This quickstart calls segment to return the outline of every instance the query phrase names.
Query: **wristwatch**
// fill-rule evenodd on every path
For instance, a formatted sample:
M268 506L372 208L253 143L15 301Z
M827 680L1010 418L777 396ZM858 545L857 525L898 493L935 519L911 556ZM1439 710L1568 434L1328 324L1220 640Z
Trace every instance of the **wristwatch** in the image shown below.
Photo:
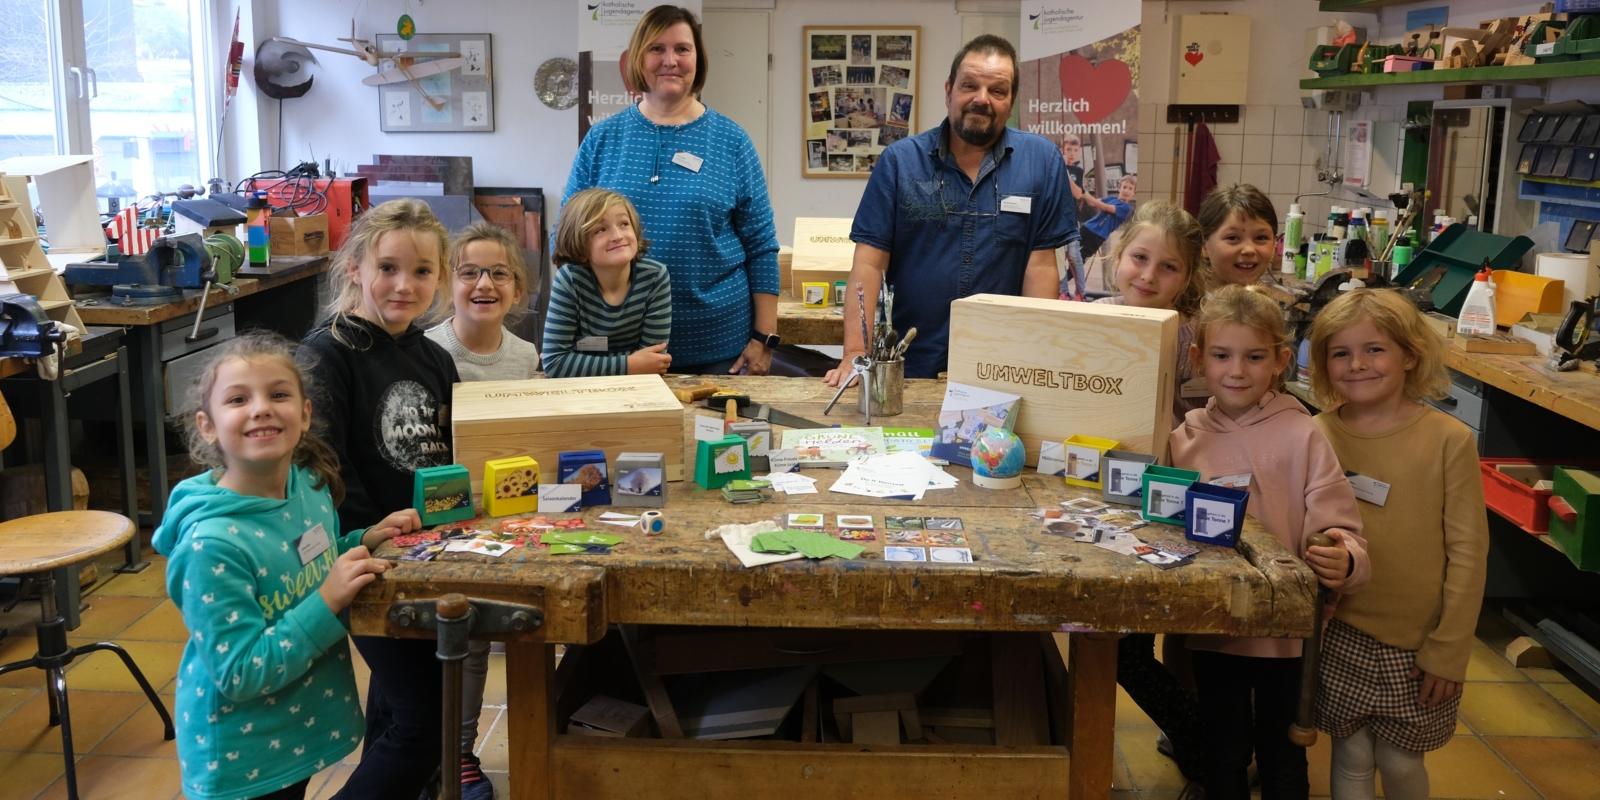
M781 343L781 337L776 333L763 333L758 330L752 329L750 338L763 344L766 348L770 350L778 348Z

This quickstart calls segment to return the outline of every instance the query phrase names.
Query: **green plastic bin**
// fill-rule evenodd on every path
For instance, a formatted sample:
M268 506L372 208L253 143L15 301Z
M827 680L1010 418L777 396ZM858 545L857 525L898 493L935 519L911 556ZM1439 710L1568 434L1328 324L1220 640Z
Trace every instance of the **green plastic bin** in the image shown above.
M1549 536L1578 568L1589 571L1600 571L1600 472L1569 467L1556 467L1553 494L1548 500L1551 511L1549 522Z
M1475 275L1486 259L1494 269L1517 269L1522 257L1534 244L1527 236L1506 237L1474 230L1458 223L1446 229L1433 239L1396 278L1397 285L1427 290L1437 311L1457 317Z

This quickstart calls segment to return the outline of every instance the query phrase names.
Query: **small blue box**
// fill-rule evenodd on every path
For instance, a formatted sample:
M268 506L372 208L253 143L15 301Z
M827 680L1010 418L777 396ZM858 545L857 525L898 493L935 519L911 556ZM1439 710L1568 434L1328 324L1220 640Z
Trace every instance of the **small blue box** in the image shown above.
M562 451L558 456L557 483L576 484L582 486L581 503L583 507L612 504L606 457L604 450Z
M1234 547L1238 541L1244 520L1248 499L1248 490L1212 484L1197 482L1189 486L1185 502L1185 534L1187 539L1197 542L1228 547Z

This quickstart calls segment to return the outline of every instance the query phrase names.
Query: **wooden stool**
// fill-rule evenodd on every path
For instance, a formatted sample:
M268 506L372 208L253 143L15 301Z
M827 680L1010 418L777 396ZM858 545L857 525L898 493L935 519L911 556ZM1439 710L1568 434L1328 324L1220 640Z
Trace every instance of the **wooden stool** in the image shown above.
M163 719L165 740L175 739L174 725L167 709L128 653L115 643L103 642L68 648L65 621L58 610L52 570L81 563L125 544L135 533L134 525L126 516L102 511L64 511L36 515L0 522L0 576L39 573L42 614L37 629L38 652L34 657L0 666L0 674L31 667L45 670L50 726L60 725L63 743L68 797L78 798L65 669L75 658L97 651L111 651L119 656Z

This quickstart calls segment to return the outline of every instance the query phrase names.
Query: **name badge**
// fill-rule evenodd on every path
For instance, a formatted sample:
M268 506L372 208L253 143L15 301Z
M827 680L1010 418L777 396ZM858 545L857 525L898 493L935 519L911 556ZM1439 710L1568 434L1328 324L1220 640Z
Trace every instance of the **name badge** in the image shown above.
M608 341L608 337L591 335L580 337L576 343L576 350L580 352L609 353Z
M321 524L318 523L303 534L296 543L296 547L303 565L308 564L328 550L331 545L331 539Z
M1032 198L1027 196L1007 196L1001 199L1000 211L1005 212L1010 212L1024 214L1031 214L1031 204Z
M1352 472L1347 474L1348 479L1358 499L1380 507L1384 507L1392 484L1371 477Z
M1247 472L1237 474L1218 476L1206 482L1230 488L1248 490L1252 477L1252 473Z
M678 165L696 173L700 172L703 162L702 158L685 151L679 151L671 159L672 163Z

